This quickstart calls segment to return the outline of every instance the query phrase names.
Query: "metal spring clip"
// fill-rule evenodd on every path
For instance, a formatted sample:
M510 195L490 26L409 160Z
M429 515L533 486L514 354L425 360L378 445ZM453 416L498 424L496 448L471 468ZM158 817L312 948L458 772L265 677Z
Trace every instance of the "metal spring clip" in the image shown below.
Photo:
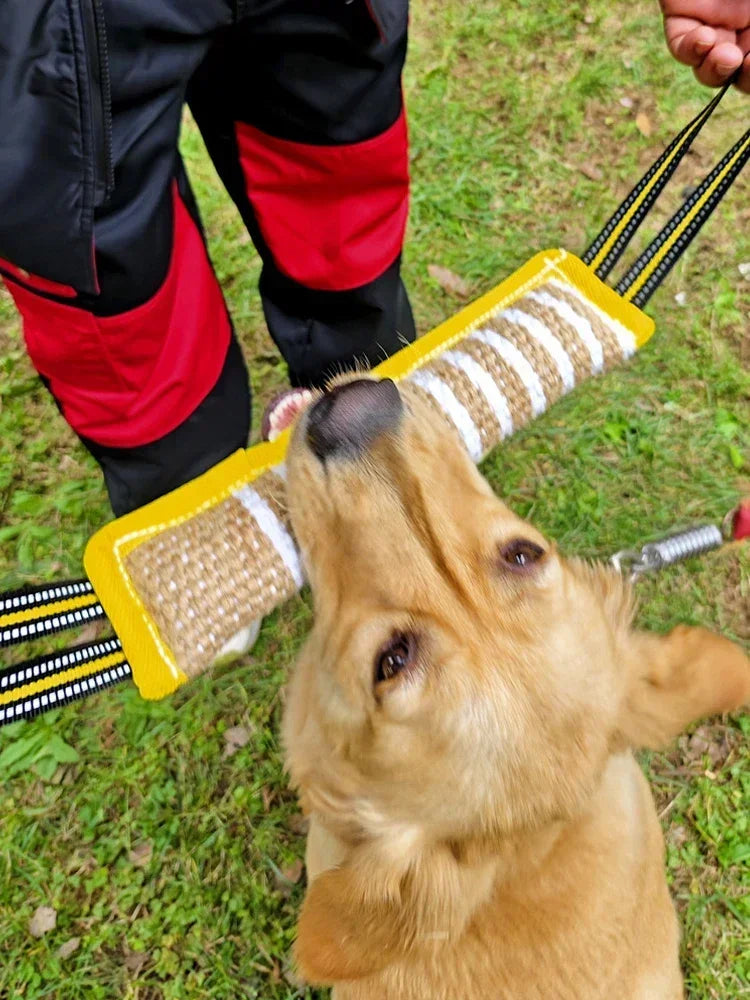
M691 527L668 535L661 539L645 544L640 550L634 549L621 550L611 557L611 563L618 571L629 572L631 581L637 580L642 574L655 572L676 563L720 548L727 539L719 527L712 524Z

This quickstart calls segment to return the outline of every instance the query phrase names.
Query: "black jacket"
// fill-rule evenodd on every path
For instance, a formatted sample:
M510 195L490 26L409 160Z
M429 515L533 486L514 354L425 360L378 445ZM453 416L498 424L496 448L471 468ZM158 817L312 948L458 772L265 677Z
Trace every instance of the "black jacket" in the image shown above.
M147 21L151 29L194 38L207 36L275 0L0 0L0 271L15 276L8 264L87 294L97 294L93 238L95 211L104 204L114 185L111 139L111 102L105 19L118 21L119 30L132 17L131 46L137 46L140 27ZM391 22L405 16L406 0L355 0L366 5L385 36L391 29Z

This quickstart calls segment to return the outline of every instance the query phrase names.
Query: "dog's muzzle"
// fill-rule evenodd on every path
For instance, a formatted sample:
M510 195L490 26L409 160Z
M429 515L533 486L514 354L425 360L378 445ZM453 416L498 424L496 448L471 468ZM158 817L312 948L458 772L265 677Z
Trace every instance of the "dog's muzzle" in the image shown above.
M336 456L353 456L367 449L380 435L397 430L403 410L403 405L397 386L390 380L357 379L334 387L314 404L309 413L306 432L308 444L315 455L321 460Z

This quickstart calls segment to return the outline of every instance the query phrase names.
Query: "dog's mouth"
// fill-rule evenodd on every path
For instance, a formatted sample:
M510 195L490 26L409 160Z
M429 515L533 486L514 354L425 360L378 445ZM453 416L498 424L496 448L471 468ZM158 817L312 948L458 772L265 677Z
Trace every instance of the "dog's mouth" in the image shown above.
M266 407L263 416L261 426L261 436L264 441L273 441L292 425L297 417L313 402L315 395L311 390L303 388L285 390L272 399Z
M266 407L261 424L261 437L267 441L273 441L289 428L304 411L308 411L304 431L306 443L319 460L323 462L332 457L353 457L367 449L382 434L397 430L403 411L403 402L395 383L389 379L356 378L333 385L321 394L305 389L290 389L275 397Z

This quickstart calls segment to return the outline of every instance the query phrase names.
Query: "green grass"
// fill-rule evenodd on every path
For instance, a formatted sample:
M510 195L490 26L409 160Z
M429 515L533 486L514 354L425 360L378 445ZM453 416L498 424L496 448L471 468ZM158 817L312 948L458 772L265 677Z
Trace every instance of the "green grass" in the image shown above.
M0 951L0 997L108 998L288 998L315 995L296 984L287 960L302 890L293 866L304 848L300 818L282 772L278 740L281 687L311 619L306 596L270 616L252 656L158 704L142 702L132 687L0 732ZM433 262L455 270L478 295L538 250L559 244L580 252L643 168L707 97L685 69L672 63L663 47L657 5L646 0L496 4L486 0L415 0L406 92L410 112L414 190L404 269L422 331L456 311L463 302L440 289L426 272ZM500 495L572 553L602 557L690 520L719 519L750 483L750 338L750 286L736 266L750 259L748 178L740 181L650 306L659 333L629 366L581 388L515 437L485 463L484 471ZM644 758L666 831L668 872L684 928L683 961L692 1000L750 997L750 716L706 724L665 753ZM26 360L10 301L0 296L0 588L77 574L86 539L110 514L95 466L61 421ZM213 257L251 364L257 413L284 380L284 368L264 330L256 292L258 261L189 121L182 145L205 219ZM750 644L750 556L746 546L693 562L640 585L641 623L660 631L680 621L709 625ZM644 238L653 233L686 184L694 182L746 127L748 100L730 94L686 164ZM28 934L29 919L39 904L57 909L57 927L38 940ZM233 756L225 757L223 731L241 724L251 737ZM648 139L634 125L637 110L647 113L654 132ZM79 937L79 950L63 960L56 949Z

